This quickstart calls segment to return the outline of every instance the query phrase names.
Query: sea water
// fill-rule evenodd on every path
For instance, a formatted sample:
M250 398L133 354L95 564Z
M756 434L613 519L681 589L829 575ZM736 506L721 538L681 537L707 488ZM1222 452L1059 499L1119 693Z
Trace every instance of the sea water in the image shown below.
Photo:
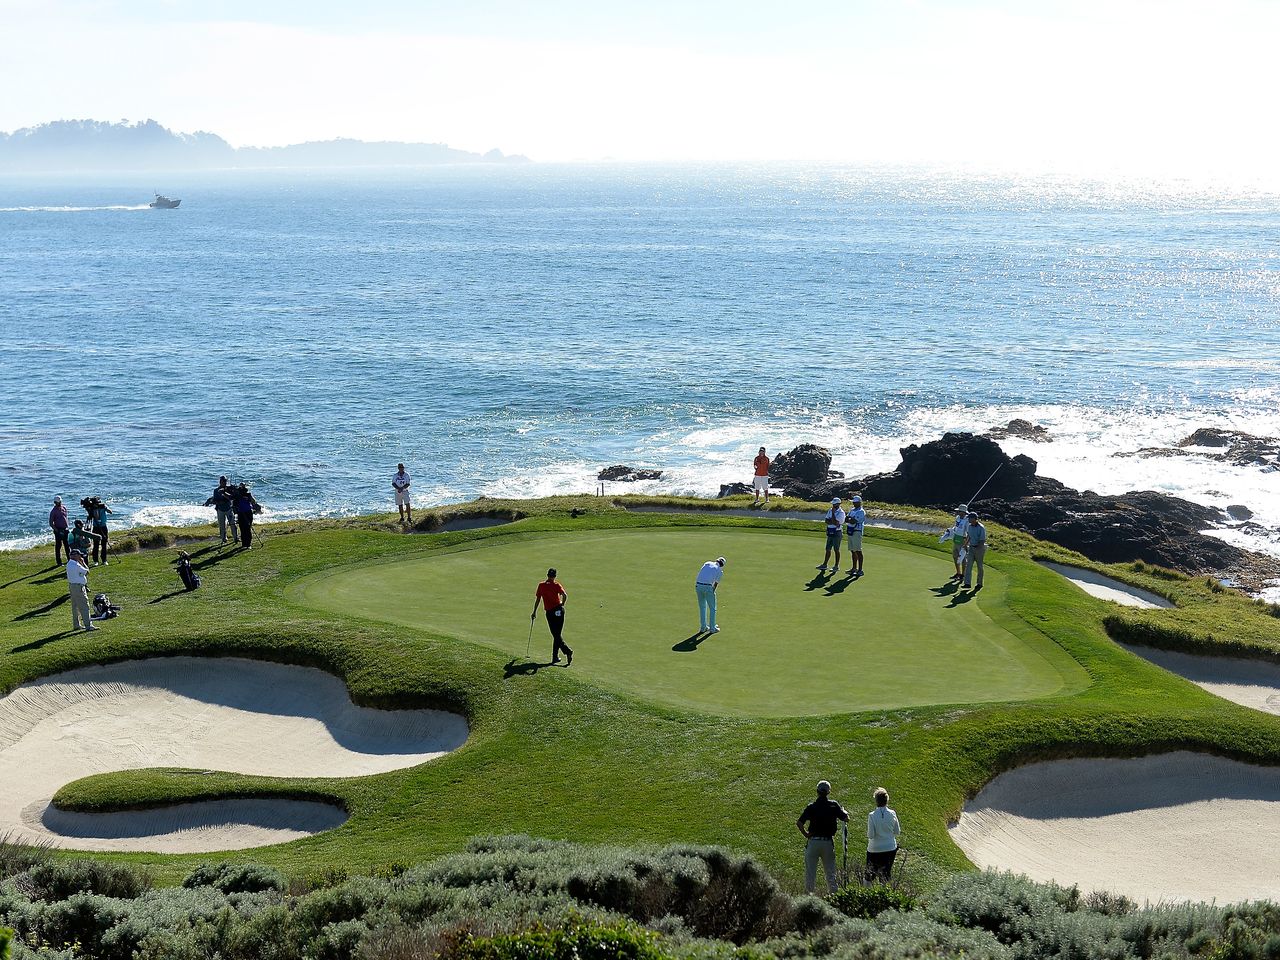
M114 507L116 525L209 521L204 502L220 473L251 482L270 519L392 510L390 478L399 460L409 465L417 503L593 491L597 469L617 462L666 470L661 481L609 489L714 494L722 483L748 479L755 449L821 443L848 476L893 468L901 445L1024 418L1048 427L1053 442L1001 441L1007 451L1035 457L1042 473L1099 493L1154 488L1207 504L1246 504L1264 529L1229 537L1280 553L1280 475L1210 459L1117 457L1144 447L1171 445L1202 425L1280 436L1280 192L1176 183L1098 182L809 166L670 167L610 165L458 166L366 172L234 171L155 177L0 178L0 543L13 548L42 538L51 499L100 495ZM183 199L178 211L147 209L152 188Z

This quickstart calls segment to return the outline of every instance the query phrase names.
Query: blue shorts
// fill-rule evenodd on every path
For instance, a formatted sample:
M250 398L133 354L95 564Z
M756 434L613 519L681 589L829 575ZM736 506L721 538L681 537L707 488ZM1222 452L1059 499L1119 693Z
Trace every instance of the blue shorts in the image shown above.
M839 550L841 546L841 533L838 528L834 531L828 531L826 537L826 549L832 549Z

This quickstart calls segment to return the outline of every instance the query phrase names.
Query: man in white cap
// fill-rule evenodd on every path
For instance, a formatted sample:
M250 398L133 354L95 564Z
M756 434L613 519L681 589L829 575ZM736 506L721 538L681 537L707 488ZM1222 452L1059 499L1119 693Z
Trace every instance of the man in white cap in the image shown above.
M411 479L403 463L399 463L397 471L392 480L392 486L395 493L395 498L400 517L402 523L412 523L412 510L409 490L411 485Z
M796 822L797 828L806 839L805 858L805 884L807 893L814 894L818 861L822 862L829 892L834 893L837 888L837 878L834 837L839 822L849 822L848 812L837 802L829 798L830 783L824 779L817 783L817 798L808 804Z
M835 564L832 568L832 573L839 571L842 534L842 529L846 516L841 506L842 501L838 496L831 499L831 506L824 519L826 535L826 546L823 562L816 567L820 571L825 572L833 550L835 554Z
M90 605L88 594L88 578L89 568L85 560L84 551L77 549L72 549L65 567L72 612L72 630L83 629L87 631L93 631L97 629L92 623Z
M987 532L976 512L968 511L965 540L966 556L963 569L963 587L968 588L973 586L972 573L976 564L977 578L976 589L982 589L984 574L984 559L987 547Z
M704 563L700 569L695 582L700 621L700 633L709 633L714 634L720 632L717 619L717 604L716 597L718 585L721 580L726 561L724 557L720 557L715 560Z
M846 516L845 526L850 554L850 567L849 578L860 578L863 574L863 535L866 518L866 513L862 505L862 499L858 494L851 498L851 507Z
M952 544L952 552L955 574L951 579L958 582L963 579L964 548L965 538L968 528L968 504L960 504L956 509L956 514L952 528L948 531Z
M62 552L66 551L69 560L70 554L70 548L68 540L69 532L69 525L68 512L60 496L55 496L48 522L55 538L55 565L63 565Z

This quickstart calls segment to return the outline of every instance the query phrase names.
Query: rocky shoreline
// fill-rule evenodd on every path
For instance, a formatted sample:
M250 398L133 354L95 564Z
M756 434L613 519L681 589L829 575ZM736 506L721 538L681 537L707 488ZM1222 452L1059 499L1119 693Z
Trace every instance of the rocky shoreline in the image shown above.
M1026 455L1008 456L993 438L1014 437L1052 443L1049 431L1023 420L981 434L947 433L937 441L900 448L901 462L893 471L852 479L830 469L831 455L827 449L806 443L775 458L770 483L790 497L816 502L859 494L871 501L951 511L981 488L981 494L972 505L982 516L1106 563L1142 561L1193 575L1206 575L1254 593L1280 577L1280 559L1248 551L1202 531L1233 528L1252 533L1249 506L1237 503L1224 510L1150 490L1111 495L1074 489L1055 479L1037 475L1037 462ZM1208 428L1197 431L1173 448L1148 448L1128 455L1172 457L1204 452L1265 470L1276 470L1280 441ZM722 485L719 497L751 492L751 487L741 482Z

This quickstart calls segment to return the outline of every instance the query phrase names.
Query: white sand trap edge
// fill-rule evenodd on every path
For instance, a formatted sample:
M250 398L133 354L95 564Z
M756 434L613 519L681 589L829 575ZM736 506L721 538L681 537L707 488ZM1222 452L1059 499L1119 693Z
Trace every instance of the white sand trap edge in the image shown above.
M1234 703L1274 715L1280 715L1280 665L1256 660L1195 655L1146 647L1121 644L1126 650L1196 684L1207 691Z
M463 717L437 710L378 710L353 705L343 682L322 670L235 658L168 657L75 669L22 685L0 701L0 831L13 839L95 851L200 852L237 849L282 842L336 827L347 819L341 808L318 802L275 799L214 801L108 814L74 814L52 808L49 802L61 785L92 774L130 769L177 767L284 777L359 777L417 765L462 746L470 732Z
M950 835L977 866L1026 874L1032 879L1120 893L1141 901L1181 900L1231 902L1280 897L1280 878L1276 851L1280 849L1280 767L1262 767L1203 754L1182 751L1133 759L1074 759L1031 764L997 776L969 803Z
M1104 575L1088 569L1041 560L1038 564L1063 576L1085 592L1095 597L1127 606L1146 609L1169 609L1176 606L1162 596Z

